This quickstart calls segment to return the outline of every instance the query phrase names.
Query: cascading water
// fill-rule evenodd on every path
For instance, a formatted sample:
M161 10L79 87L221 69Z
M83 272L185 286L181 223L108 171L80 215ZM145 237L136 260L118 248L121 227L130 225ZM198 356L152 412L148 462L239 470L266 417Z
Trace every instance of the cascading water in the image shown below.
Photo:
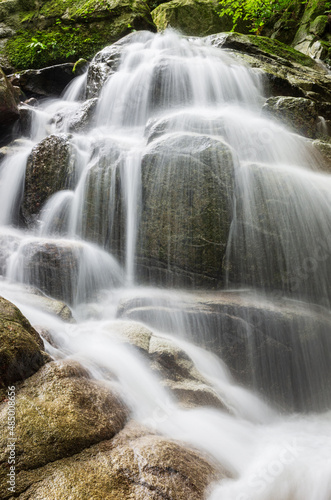
M17 146L18 150L1 164L1 211L0 262L2 294L16 303L32 323L51 329L59 349L47 344L51 355L58 359L71 353L91 370L95 378L102 378L107 369L114 374L136 418L159 431L208 451L234 476L214 487L211 500L331 500L330 356L329 234L331 209L331 182L329 176L315 171L318 160L305 140L259 114L262 88L257 74L234 62L228 54L201 41L184 39L171 32L160 35L137 33L96 55L88 73L74 82L61 99L44 103L32 111L31 135ZM117 341L126 321L138 321L148 326L156 337L171 342L185 352L224 403L225 411L208 408L183 410L136 351ZM28 229L20 229L25 169L31 150L48 135L65 134L70 146L68 181L27 221ZM31 305L31 295L17 284L31 285L72 305L77 324L66 324ZM149 281L165 284L227 286L226 292L192 293L138 286Z

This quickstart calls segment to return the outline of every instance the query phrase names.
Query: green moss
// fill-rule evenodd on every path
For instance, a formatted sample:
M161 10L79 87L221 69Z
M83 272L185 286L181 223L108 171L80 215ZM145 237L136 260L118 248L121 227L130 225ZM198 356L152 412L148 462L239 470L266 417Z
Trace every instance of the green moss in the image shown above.
M6 47L10 63L18 69L38 68L67 61L76 61L78 57L90 58L99 50L104 47L109 39L109 29L88 26L88 28L83 26L78 27L71 25L63 28L57 26L44 31L35 31L31 29L25 30L8 41ZM32 41L37 39L37 43Z
M283 43L277 40L267 38L267 37L252 35L245 35L238 33L229 33L227 36L227 40L223 47L225 47L230 43L232 48L237 48L249 54L251 53L259 55L259 49L265 53L279 57L289 62L296 63L305 66L312 67L316 67L316 62L306 55Z

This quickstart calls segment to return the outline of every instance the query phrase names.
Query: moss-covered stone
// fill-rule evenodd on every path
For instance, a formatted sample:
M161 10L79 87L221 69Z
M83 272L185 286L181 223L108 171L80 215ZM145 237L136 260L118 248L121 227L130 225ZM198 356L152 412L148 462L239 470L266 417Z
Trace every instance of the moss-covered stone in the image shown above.
M58 459L76 454L85 448L106 439L110 439L123 428L128 417L128 411L117 395L110 391L110 387L90 379L88 374L79 363L70 361L50 362L37 373L24 382L16 392L16 422L15 435L17 439L16 452L16 465L17 471L37 468ZM8 406L4 401L0 406L0 440L1 444L0 473L2 489L6 489L7 460L8 430L7 416ZM1 498L5 498L2 490Z
M223 31L231 30L232 22L227 16L220 18L216 11L217 3L212 0L174 0L162 4L152 11L152 17L158 31L162 31L170 27L174 28L187 35L200 36L204 36Z
M117 0L109 0L105 1L97 0L48 0L40 5L39 10L25 11L19 11L19 31L7 41L5 50L11 64L18 69L39 68L70 61L75 61L79 58L89 59L99 50L106 45L114 42L134 30L147 29L155 30L149 11L147 3L143 1ZM8 22L14 21L9 17Z
M248 54L260 57L268 56L282 61L285 66L290 66L292 63L316 69L316 62L309 57L281 42L280 41L261 36L240 34L241 33L226 33L209 37L211 43L216 46L241 51Z
M203 135L178 133L166 136L151 143L142 160L142 209L139 240L137 249L140 260L139 273L144 275L146 265L152 282L159 272L160 280L172 284L202 285L204 283L219 283L222 278L222 259L224 255L231 219L232 192L233 186L233 172L232 151L223 141Z
M36 372L39 368L45 364L47 358L43 351L43 343L39 335L22 314L18 308L4 298L0 297L0 388L1 390L17 381L23 380Z

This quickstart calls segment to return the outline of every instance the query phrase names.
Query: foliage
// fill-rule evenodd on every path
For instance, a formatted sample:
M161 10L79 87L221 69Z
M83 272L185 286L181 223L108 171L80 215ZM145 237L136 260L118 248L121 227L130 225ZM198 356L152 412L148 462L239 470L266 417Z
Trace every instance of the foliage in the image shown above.
M219 15L222 16L227 15L231 17L233 21L232 31L234 31L239 22L242 21L246 22L249 26L251 31L259 34L262 30L264 25L275 15L283 13L290 9L293 4L293 0L219 0L220 10ZM301 3L306 4L308 0L305 0Z
M57 25L47 30L25 30L13 37L7 42L6 49L11 64L18 69L38 68L66 61L64 60L75 62L78 57L90 58L105 45L105 35L102 30L95 28L86 29L72 25L61 26L59 22Z

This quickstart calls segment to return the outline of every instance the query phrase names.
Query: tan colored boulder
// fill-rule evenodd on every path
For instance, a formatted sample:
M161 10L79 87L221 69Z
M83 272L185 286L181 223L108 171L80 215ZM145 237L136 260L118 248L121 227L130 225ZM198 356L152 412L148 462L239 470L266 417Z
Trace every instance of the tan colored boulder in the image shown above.
M48 360L47 356L43 351L43 342L39 335L15 305L0 296L0 389L2 390L16 382L23 380L36 372Z
M77 455L48 465L41 469L20 473L17 479L18 491L27 490L19 496L20 500L32 499L37 500L61 500L65 499L76 500L161 500L166 498L170 500L202 500L210 483L228 475L225 471L219 468L207 457L203 453L187 448L179 443L151 433L144 428L131 421L113 440L97 444Z
M79 363L70 361L51 362L23 383L21 387L17 388L16 399L16 425L15 429L16 445L16 466L18 470L33 469L62 458L73 455L94 444L104 440L110 439L124 427L128 416L128 411L117 395L110 390L110 386L90 379L85 369ZM7 469L6 465L8 452L8 425L7 420L8 406L5 400L0 406L0 484L4 485Z

